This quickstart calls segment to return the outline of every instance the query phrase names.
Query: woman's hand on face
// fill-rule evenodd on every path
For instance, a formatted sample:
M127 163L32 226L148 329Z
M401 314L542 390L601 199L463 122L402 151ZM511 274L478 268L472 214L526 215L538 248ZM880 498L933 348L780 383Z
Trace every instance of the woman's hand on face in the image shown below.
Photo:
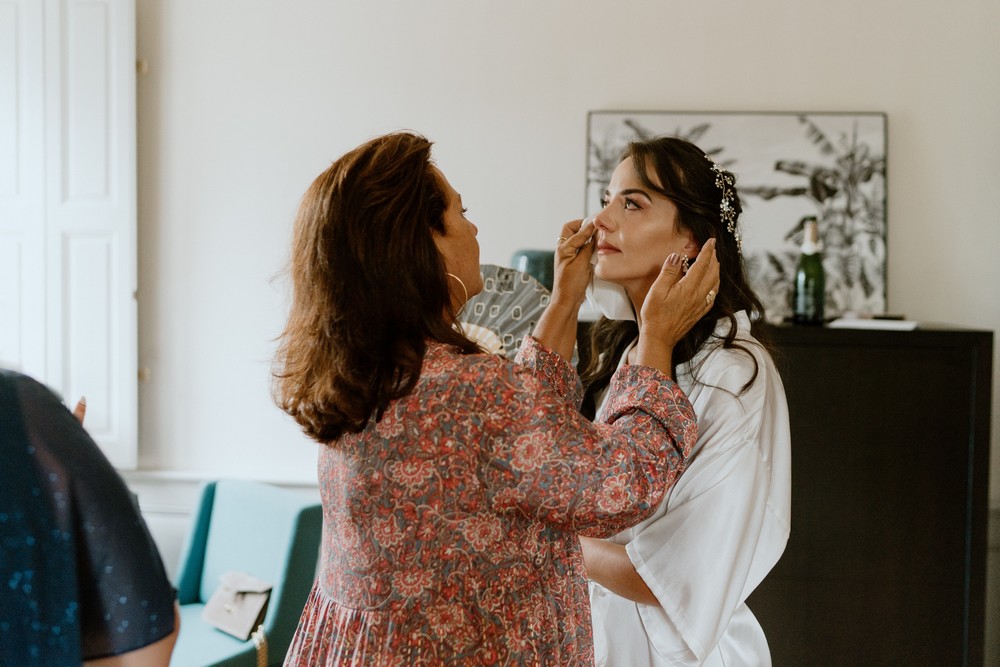
M567 360L571 360L577 334L578 314L592 275L591 259L594 251L594 223L577 220L564 225L554 255L554 280L551 300L536 325L533 335L537 341Z
M720 266L715 254L715 239L709 239L702 248L697 259L691 266L686 275L681 276L681 266L676 255L672 255L664 264L659 275L651 287L643 304L641 312L642 325L640 336L646 335L665 342L672 348L711 309L720 286Z
M587 287L591 279L593 269L591 262L595 246L594 241L595 228L592 221L576 220L568 223L563 226L554 257L554 279L552 301L564 303L578 311L585 297Z

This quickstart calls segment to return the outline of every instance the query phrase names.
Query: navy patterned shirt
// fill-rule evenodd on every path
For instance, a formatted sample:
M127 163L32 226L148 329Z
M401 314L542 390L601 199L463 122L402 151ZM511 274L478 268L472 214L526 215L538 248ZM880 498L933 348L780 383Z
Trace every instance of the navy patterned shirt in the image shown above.
M23 374L0 370L0 665L79 665L81 661L126 653L158 641L173 632L175 592L168 579L157 548L124 481L72 414L49 389Z

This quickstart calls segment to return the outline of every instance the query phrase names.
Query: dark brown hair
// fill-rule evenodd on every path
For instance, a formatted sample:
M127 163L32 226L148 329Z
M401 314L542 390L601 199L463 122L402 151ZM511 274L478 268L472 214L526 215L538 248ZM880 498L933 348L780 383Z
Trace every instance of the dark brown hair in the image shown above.
M645 186L669 199L678 209L679 225L692 233L699 246L716 237L716 253L720 266L720 288L711 310L690 330L673 350L674 367L691 359L712 335L718 319L725 318L730 321L730 331L722 341L723 347L749 351L736 342L736 313L746 309L754 323L753 334L767 350L771 348L759 324L764 319L764 307L750 285L736 238L720 215L722 192L717 185L713 162L695 145L683 139L672 137L663 137L652 140L630 143L621 160L631 157L639 179ZM584 413L594 418L595 395L608 384L622 353L639 332L636 323L629 321L613 321L602 317L591 328L591 359L581 375L585 386ZM753 384L759 371L754 358L754 374L744 386L743 392ZM737 223L742 209L737 195L733 203ZM652 173L661 185L653 183Z
M451 304L444 263L433 240L432 232L445 233L443 214L447 206L442 185L431 163L431 142L417 134L402 132L377 137L342 156L315 180L303 197L295 223L290 265L293 291L292 305L275 360L275 401L315 440L328 444L346 432L360 432L373 416L378 421L390 401L409 394L419 377L428 339L454 345L464 353L477 353L479 348L455 327L456 315Z

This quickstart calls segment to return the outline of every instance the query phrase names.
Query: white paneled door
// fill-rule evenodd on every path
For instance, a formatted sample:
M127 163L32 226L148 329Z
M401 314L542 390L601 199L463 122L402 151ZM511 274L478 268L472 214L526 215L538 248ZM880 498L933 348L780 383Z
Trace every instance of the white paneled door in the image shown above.
M72 403L83 394L88 400L86 427L119 469L137 466L136 175L135 80L135 0L0 0L0 366L18 369L47 383Z

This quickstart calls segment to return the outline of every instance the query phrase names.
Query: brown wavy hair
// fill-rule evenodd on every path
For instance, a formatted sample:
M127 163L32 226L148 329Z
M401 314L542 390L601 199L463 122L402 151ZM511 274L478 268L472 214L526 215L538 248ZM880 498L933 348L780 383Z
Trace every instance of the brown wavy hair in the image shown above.
M444 263L431 235L445 233L443 215L448 202L431 160L431 142L416 133L401 132L380 136L345 154L315 179L303 197L295 222L289 269L293 291L292 304L275 359L274 401L297 421L308 436L322 443L330 443L346 432L360 432L372 418L379 420L390 401L410 394L418 379L429 339L453 345L466 354L480 351L456 326L456 314L451 304Z
M640 181L648 188L668 198L677 207L680 226L692 233L699 246L716 237L716 253L720 266L720 289L712 308L679 342L673 352L674 368L691 359L712 335L718 319L724 318L730 321L730 333L721 340L723 347L744 350L754 362L754 372L741 391L748 389L756 379L758 373L757 362L746 348L735 341L737 312L745 310L751 315L753 335L769 353L772 349L762 325L765 315L763 305L751 287L736 238L720 215L722 192L715 183L716 175L706 154L691 142L675 137L663 137L651 140L629 143L621 160L631 157ZM638 334L637 323L630 321L615 321L602 317L591 327L590 346L593 355L581 375L585 388L583 412L594 419L597 393L607 386L626 347ZM742 209L737 195L733 203L737 222ZM651 172L662 185L654 185Z

